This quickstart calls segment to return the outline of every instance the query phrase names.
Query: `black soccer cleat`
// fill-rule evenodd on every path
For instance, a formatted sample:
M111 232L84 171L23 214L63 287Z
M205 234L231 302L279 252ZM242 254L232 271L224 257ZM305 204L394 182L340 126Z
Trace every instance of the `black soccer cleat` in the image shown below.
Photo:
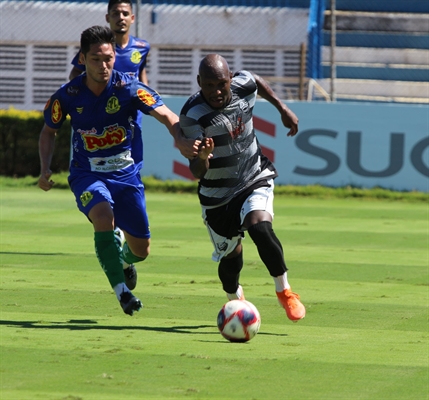
M125 313L131 316L133 315L134 311L139 311L143 306L141 301L137 298L130 292L126 292L124 291L121 295L120 304L124 312Z
M125 283L129 290L131 290L135 289L137 282L137 271L134 265L135 264L131 264L127 267L129 268L124 269Z

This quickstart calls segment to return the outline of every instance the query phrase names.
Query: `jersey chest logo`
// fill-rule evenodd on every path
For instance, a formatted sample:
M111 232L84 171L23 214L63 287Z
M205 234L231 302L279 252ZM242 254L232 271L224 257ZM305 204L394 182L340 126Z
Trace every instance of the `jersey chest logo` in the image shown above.
M135 64L139 64L142 58L141 53L135 50L135 51L132 52L130 59L131 62Z
M110 97L107 103L105 110L108 114L112 114L117 112L120 110L121 106L120 106L118 98L115 96L111 96L113 97Z
M106 149L121 144L126 138L126 131L124 127L123 127L116 124L106 127L105 127L101 135L96 135L96 130L84 131L78 131L81 136L86 150L92 152L102 149Z

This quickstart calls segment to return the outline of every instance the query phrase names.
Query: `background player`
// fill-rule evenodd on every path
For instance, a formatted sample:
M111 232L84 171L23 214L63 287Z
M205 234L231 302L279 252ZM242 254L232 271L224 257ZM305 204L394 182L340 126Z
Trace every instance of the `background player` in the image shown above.
M131 26L135 20L135 16L133 13L131 0L110 0L108 4L108 8L106 16L106 20L115 34L115 41L116 59L114 69L136 76L142 83L148 84L146 69L147 60L149 55L150 45L146 40L137 38L129 34ZM85 71L85 66L80 60L80 50L72 60L73 67L68 78L71 80Z

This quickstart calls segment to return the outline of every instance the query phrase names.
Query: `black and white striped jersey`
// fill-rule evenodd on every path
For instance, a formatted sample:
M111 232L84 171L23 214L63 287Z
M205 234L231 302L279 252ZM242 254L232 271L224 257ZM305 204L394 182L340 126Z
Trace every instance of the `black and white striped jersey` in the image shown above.
M256 182L276 177L277 173L272 163L262 154L253 126L252 116L257 94L257 85L252 74L247 71L240 71L232 78L231 89L231 102L223 109L213 109L205 101L200 91L190 97L181 110L180 125L185 137L192 138L212 137L214 141L213 157L209 161L209 169L199 183L199 198L202 205L208 207L215 207L225 204Z

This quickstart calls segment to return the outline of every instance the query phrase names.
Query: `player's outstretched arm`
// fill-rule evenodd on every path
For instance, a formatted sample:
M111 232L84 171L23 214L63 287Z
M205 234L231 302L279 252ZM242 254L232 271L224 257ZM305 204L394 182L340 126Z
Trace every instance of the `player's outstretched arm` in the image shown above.
M193 139L188 139L184 137L179 124L179 117L166 106L161 105L149 113L156 118L160 122L166 126L170 133L173 137L178 148L182 155L187 158L192 158L198 156L198 147L201 142Z
M54 183L51 179L52 173L50 167L54 150L56 132L57 130L49 127L45 124L42 129L39 138L39 152L41 167L41 173L38 181L38 185L42 190L47 191L51 189Z
M252 73L256 81L258 88L258 93L261 97L269 102L276 107L281 115L281 119L284 126L290 129L286 136L295 136L298 132L298 118L280 99L265 80L256 74Z

